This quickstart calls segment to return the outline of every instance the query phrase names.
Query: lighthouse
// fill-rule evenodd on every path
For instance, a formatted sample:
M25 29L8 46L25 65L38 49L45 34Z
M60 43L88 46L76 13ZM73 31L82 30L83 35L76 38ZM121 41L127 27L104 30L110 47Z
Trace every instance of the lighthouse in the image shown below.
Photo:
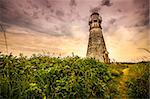
M95 12L91 14L89 21L89 28L90 26L89 33L90 31L89 36L89 38L87 52L86 56L88 57L95 58L95 59L101 61L99 62L109 63L110 61L110 60L108 56L108 51L107 51L104 39L102 32L101 21L102 23L102 17L98 14L100 13Z

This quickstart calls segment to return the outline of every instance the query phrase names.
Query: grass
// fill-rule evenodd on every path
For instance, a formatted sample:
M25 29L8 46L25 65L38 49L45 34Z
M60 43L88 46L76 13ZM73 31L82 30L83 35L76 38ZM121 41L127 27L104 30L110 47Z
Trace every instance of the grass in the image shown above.
M12 55L6 55L0 54L0 98L11 99L15 99L19 98L22 99L26 98L31 99L35 98L38 99L42 99L49 98L47 99L56 98L87 98L85 99L92 98L114 98L118 99L119 98L124 99L133 98L148 98L148 89L149 81L148 83L149 71L149 63L145 62L128 64L128 63L109 64L105 64L95 60L96 59L85 58L83 59L77 56L71 57L61 58L44 56L40 55L41 56L33 55L30 59L20 54L20 57L16 57Z
M118 91L118 96L116 93L115 98L131 99L129 98L134 99L138 99L136 98L144 99L148 99L149 97L149 78L150 72L149 74L150 63L148 62L141 62L137 63L130 63L110 64L109 68L110 67L112 71L112 75L119 76L114 79L117 81L116 85L117 83Z

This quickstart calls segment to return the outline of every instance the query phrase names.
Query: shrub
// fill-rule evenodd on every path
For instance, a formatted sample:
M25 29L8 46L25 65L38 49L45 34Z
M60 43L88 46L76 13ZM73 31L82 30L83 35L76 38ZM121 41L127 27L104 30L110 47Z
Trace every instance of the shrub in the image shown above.
M99 62L94 59L82 59L76 56L77 57L72 57L60 58L44 56L37 56L35 55L30 58L25 57L21 55L19 58L15 57L11 55L9 56L0 54L0 59L0 93L1 97L6 98L16 99L17 98L21 99L28 98L60 98L87 98L94 97L96 98L101 97L109 97L109 91L107 95L105 93L109 88L109 82L111 82L112 77L107 65Z
M147 99L149 98L149 64L147 63L139 63L137 64L130 69L130 72L132 72L131 78L129 79L127 83L128 87L128 94L130 98L134 98Z

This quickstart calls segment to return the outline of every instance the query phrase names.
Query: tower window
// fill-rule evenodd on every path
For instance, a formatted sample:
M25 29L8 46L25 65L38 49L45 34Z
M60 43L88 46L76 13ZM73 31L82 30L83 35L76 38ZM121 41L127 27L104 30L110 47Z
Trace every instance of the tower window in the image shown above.
M94 22L97 22L97 20L94 20Z
M92 23L90 20L89 25Z

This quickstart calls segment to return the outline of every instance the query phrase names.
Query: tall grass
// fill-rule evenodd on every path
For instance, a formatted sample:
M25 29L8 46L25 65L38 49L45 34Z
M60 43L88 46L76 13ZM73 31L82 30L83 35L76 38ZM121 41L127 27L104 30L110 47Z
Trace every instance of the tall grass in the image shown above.
M128 94L131 99L132 98L148 99L149 97L149 77L150 73L149 72L150 64L148 63L138 63L130 67L129 72L130 73L129 76L130 76L128 82L127 80Z
M80 59L82 58L76 56L74 57L58 58L54 57L42 56L37 56L35 55L30 58L25 57L22 55L18 58L14 56L10 55L0 55L0 93L1 97L8 99L37 99L46 98L50 99L55 98L103 98L109 98L113 96L112 93L116 91L113 86L112 77L107 65L99 62L94 59ZM109 90L112 89L113 87L113 90Z
M4 25L0 24L1 30L4 34L4 38L6 47L6 52L8 55L8 46L6 33L6 28L5 30Z

